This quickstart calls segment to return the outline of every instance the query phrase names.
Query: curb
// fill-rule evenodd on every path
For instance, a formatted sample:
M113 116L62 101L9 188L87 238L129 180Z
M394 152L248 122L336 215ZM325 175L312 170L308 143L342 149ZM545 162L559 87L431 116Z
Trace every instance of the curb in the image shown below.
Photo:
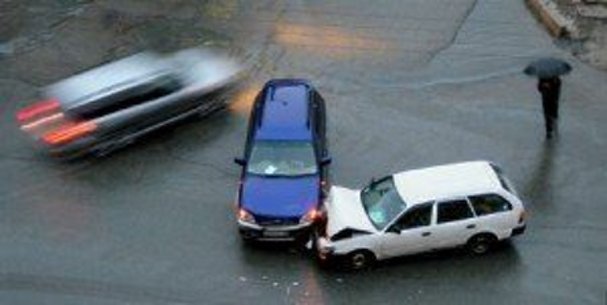
M564 37L577 39L581 38L580 32L572 19L565 16L559 11L554 2L547 0L526 0L528 6L535 15L538 16L539 21L547 28L551 35L557 38L562 38Z

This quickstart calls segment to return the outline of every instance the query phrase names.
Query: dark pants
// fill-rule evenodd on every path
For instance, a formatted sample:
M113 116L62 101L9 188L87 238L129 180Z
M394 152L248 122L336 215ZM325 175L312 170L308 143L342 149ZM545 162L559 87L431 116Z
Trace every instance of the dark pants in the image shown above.
M546 132L546 136L550 138L554 133L558 133L558 128L557 124L558 116L558 97L552 96L543 96L543 111L544 115Z

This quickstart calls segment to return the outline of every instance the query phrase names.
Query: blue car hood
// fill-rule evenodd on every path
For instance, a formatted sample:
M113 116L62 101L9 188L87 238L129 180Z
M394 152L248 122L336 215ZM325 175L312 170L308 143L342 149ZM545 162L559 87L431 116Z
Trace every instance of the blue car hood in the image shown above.
M301 217L312 208L317 206L319 198L320 187L319 186L319 177L315 176L293 177L273 177L247 176L243 182L243 187L240 201L243 208L255 215L278 217Z

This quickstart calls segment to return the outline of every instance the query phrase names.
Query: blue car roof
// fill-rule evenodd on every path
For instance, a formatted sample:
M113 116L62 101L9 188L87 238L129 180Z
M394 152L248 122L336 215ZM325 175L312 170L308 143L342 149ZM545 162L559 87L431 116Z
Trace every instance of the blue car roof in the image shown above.
M309 108L309 100L310 86L306 80L282 79L269 81L266 85L266 95L263 104L261 123L255 137L258 140L312 140L312 135L308 114Z

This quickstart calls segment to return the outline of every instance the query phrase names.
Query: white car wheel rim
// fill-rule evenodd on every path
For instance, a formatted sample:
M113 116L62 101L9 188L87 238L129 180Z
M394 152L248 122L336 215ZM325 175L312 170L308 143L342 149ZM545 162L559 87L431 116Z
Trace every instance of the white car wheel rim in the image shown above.
M478 244L474 247L474 251L477 253L483 253L485 252L487 248L486 244L480 243L482 244Z
M365 266L366 262L366 256L362 253L358 253L352 256L352 263L355 268L360 268Z
M472 251L477 254L481 254L485 253L488 249L489 248L488 241L484 238L479 238L474 244L472 248Z

